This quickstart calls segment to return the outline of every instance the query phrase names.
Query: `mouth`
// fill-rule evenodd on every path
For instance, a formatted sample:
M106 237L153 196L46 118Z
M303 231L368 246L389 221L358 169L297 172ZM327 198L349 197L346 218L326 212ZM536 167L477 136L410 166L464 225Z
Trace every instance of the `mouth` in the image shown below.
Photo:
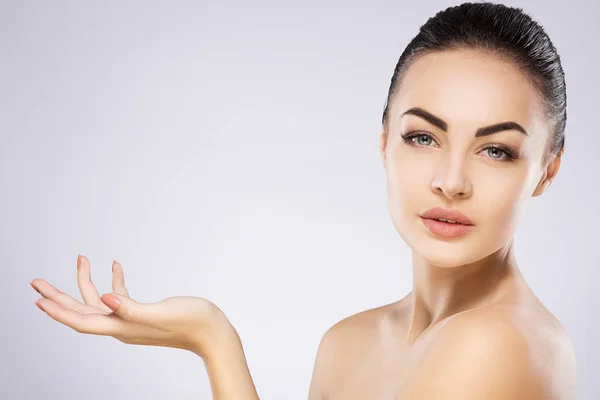
M436 207L428 210L420 216L421 221L430 232L437 236L446 237L454 237L461 236L473 230L475 224L465 215L458 210L446 209Z
M448 219L448 220L441 218L435 218L437 219L432 219L434 220L442 222L445 222L453 224L462 224L456 221L457 220L452 220ZM468 224L464 224L462 225L466 225Z
M435 220L448 223L467 225L475 225L466 215L459 211L454 209L446 209L439 207L434 207L424 212L421 216L423 218Z

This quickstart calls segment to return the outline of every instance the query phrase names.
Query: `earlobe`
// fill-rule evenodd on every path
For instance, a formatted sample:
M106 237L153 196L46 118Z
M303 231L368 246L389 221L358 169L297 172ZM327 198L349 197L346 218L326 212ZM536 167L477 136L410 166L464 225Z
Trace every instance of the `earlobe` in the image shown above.
M540 195L546 191L549 186L551 182L551 180L549 179L545 179L539 183L532 195L532 197L536 197Z
M536 197L544 193L550 185L555 178L561 165L561 161L563 150L561 150L558 154L554 155L553 160L549 164L544 172L544 173L532 195L532 197Z

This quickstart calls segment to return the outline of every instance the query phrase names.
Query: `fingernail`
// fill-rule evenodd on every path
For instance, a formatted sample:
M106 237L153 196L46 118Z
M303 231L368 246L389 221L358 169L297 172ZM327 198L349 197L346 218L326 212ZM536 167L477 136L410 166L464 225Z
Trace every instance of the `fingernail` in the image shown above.
M113 294L107 295L104 301L106 305L114 311L117 311L120 305L120 302L117 296Z
M112 272L114 272L115 266L116 261L114 260L113 259L112 268Z
M38 302L37 300L35 303L38 308L43 311L45 311L43 309Z
M38 289L34 286L32 282L30 282L30 284L35 291L41 294Z
M79 269L81 264L81 257L78 253L77 262L77 269Z

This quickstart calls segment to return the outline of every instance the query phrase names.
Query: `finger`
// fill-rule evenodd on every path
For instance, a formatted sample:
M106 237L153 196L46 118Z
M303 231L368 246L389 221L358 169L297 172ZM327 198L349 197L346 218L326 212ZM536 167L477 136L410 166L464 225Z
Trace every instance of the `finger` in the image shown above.
M174 311L172 306L164 302L152 303L139 303L132 299L113 293L101 295L101 300L115 313L125 320L138 324L142 324L163 329L170 319L169 317Z
M115 261L113 261L112 269L113 273L112 278L112 284L113 292L122 296L126 297L130 297L124 281L124 274L123 269L121 264Z
M90 264L88 258L82 255L78 256L77 280L79 289L85 304L98 307L109 312L112 311L104 304L100 301L100 297L98 292L91 280Z
M112 311L109 311L81 303L71 296L61 291L43 279L34 279L30 284L37 292L45 298L53 301L64 308L84 314L101 313L105 314Z
M80 333L93 333L99 335L110 335L118 331L118 322L113 318L109 318L109 315L93 314L85 315L62 307L50 299L41 298L36 303L39 308L55 320L63 324L72 328Z
M154 340L166 338L168 333L165 331L142 325L136 325L122 319L113 312L107 315L95 314L83 315L74 311L65 309L60 306L51 300L42 298L36 302L39 308L55 320L71 328L80 333L110 336L129 342L139 341L139 344L150 343ZM139 339L145 340L144 342Z

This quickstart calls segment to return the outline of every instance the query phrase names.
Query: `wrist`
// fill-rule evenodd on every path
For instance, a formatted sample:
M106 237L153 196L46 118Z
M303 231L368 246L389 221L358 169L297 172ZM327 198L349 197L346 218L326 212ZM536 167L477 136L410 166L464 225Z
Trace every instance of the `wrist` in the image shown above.
M205 361L218 357L224 350L241 348L241 340L236 330L223 313L217 313L205 329L199 330L193 333L191 340L191 345L189 350L201 357Z
M206 346L203 346L203 360L206 362L213 362L218 359L222 359L225 355L228 359L235 355L244 354L241 339L238 333L232 325L224 326L219 329L214 330L209 342Z

